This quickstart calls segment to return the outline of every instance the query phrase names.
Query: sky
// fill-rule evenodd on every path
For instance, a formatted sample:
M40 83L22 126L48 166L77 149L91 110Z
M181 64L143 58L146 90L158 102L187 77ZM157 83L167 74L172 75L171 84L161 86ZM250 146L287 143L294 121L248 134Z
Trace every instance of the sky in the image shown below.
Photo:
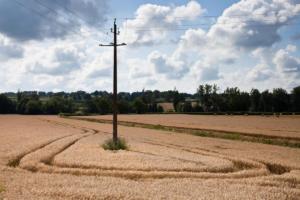
M0 0L0 92L17 91L74 91L83 90L89 92L100 90L112 91L113 48L109 47L100 47L99 44L111 44L113 36L110 30L115 17L119 29L118 42L128 44L118 48L118 87L119 91L129 92L145 90L171 90L175 88L181 92L194 93L200 84L217 84L221 91L229 87L238 87L242 90L249 91L253 88L263 90L281 87L289 91L300 84L300 0L228 0L224 1L216 0L157 0L153 1L137 0L36 0Z

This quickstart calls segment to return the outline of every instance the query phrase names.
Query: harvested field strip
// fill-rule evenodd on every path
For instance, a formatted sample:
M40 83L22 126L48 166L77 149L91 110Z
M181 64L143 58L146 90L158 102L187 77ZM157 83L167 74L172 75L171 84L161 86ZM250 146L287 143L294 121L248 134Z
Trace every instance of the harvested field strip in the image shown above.
M193 135L197 136L206 137L218 138L232 140L244 141L258 143L268 144L289 147L296 148L300 148L300 139L298 138L291 137L271 136L259 134L254 134L235 132L219 131L203 129L187 128L184 127L168 126L157 124L159 125L148 124L136 122L118 121L118 124L123 126L134 127L144 128L157 130L168 131L179 133L184 133ZM100 119L96 119L76 117L65 117L63 118L78 120L82 120L91 122L111 124L113 120Z
M25 152L23 152L13 158L9 160L7 165L11 167L16 167L20 164L20 160L25 156L45 147L62 139L72 136L74 134L69 134L71 135L62 136L44 143L40 145L35 148L32 149ZM79 128L74 126L64 123L60 123L48 120L44 120L42 119L40 120L45 121L53 124L62 126L66 127ZM80 128L83 132L84 133L85 133L89 130L83 129L85 128Z
M45 147L50 144L60 140L67 137L71 136L72 135L68 135L66 136L60 137L53 140L47 142L35 148L25 152L23 152L20 154L9 160L8 164L7 165L11 167L15 167L19 166L21 158L22 159L27 155L32 153L40 149Z
M116 177L120 178L137 180L142 179L152 179L175 178L182 178L205 179L209 179L213 178L218 179L240 179L267 176L269 175L268 171L262 169L260 170L251 170L232 173L220 173L200 172L202 173L184 172L181 171L177 172L162 172L158 171L144 172L140 172L133 170L134 171L126 170L128 171L110 170L88 169L77 168L73 168L65 167L67 168L52 166L46 166L38 172L50 173L63 174L69 174L79 176L101 176Z
M179 170L173 169L163 170L159 168L155 169L156 168L148 169L143 169L117 168L112 167L110 168L106 167L92 166L91 165L87 166L81 165L55 164L54 166L56 167L65 168L69 168L86 170L86 169L107 171L122 172L126 172L130 171L138 173L149 172L153 172L153 171L157 172L166 173L174 172L189 173L199 173L203 172L214 173L224 173L224 174L233 172L235 172L230 169L226 170L217 170L219 169L213 170L215 169L210 170L206 170L198 169L200 170L184 169L177 169Z
M59 153L73 144L81 138L85 136L87 136L87 134L83 134L85 135L73 135L62 139L56 142L50 144L32 153L25 156L20 162L19 167L35 172L38 171L39 163L51 164L51 161L54 156Z
M23 156L18 162L18 166L24 169L26 169L33 172L39 171L39 167L43 166L44 164L49 165L51 165L53 160L55 156L59 154L73 145L78 141L83 138L99 133L98 129L97 131L92 129L90 130L86 128L80 128L82 132L83 133L64 137L47 144L42 147L35 150L26 155ZM71 126L73 128L77 128L79 127ZM67 126L69 125L67 124L63 124Z
M184 147L179 145L167 144L168 143L162 144L158 144L151 142L147 142L150 143L153 145L157 145L166 147L171 148L180 148L180 150L197 154L207 156L211 156L223 159L229 160L234 163L234 168L232 168L227 172L235 172L243 170L253 169L254 168L261 169L265 168L265 163L253 162L254 161L242 160L237 158L224 156L217 153L205 152L202 151L204 150L196 150L188 149ZM271 173L273 172L269 170ZM226 172L225 170L224 173Z
M69 145L66 145L58 151L51 156L46 160L43 160L44 163L50 165L51 165L55 156L61 153L73 145L81 139L82 139L89 136L99 133L99 131L97 130L92 130L93 133L91 134L87 134L77 139L76 139L68 144ZM88 133L88 130L87 131Z
M232 161L234 163L235 169L231 169L234 171L245 169L255 168L255 164L257 168L262 168L266 167L271 174L282 174L287 173L291 171L291 169L282 165L273 163L269 163L260 161L254 161L258 163L251 163L248 161L241 161L241 159L232 157L223 156L216 152L207 151L200 148L193 148L196 150L187 149L186 147L179 145L170 144L166 143L162 144L153 143L148 141L147 143L149 143L153 145L158 145L167 147L172 148L179 148L183 151L191 152L196 154L212 156ZM300 168L297 169L300 170ZM259 166L256 165L258 164Z

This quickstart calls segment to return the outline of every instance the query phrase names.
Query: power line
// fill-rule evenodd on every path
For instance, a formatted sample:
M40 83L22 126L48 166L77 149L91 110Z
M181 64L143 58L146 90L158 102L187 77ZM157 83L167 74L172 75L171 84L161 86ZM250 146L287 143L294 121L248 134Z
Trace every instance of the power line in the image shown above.
M85 33L89 34L93 34L93 33L97 34L100 32L98 31L85 31L81 32L75 31L71 29L70 29L57 21L55 21L61 28L65 30L68 36L74 36L85 37L85 38L89 36L83 35L82 36L82 32L84 35ZM30 7L29 7L17 0L13 0L17 5L22 7L30 11L34 14L39 16L47 20L47 21L52 20L47 16L41 13ZM105 41L108 41L108 33L104 34L101 35L107 38L106 39ZM110 29L104 29L102 27L102 33L105 32L110 31ZM39 29L42 30L47 31L50 29ZM57 14L59 13L56 11L52 11L50 12L54 12ZM91 39L97 42L99 42L95 39L93 38ZM43 7L45 7L44 5ZM50 9L49 7L48 9Z
M208 23L188 24L184 24L173 26L167 26L161 27L163 26L149 27L128 27L128 20L133 19L143 19L141 18L119 18L121 19L125 19L124 27L125 29L125 41L127 38L127 31L128 29L136 31L171 31L183 31L188 30L191 28L202 27L206 27L208 28L214 25L223 25L236 24L240 24L244 22L256 22L258 21L252 20L248 20L236 22L231 22L223 23L219 22L212 24L214 23ZM84 35L81 34L88 33L100 33L97 31L87 31L77 32L62 24L55 20L55 22L65 30L68 35L78 35L81 37L88 37ZM17 0L12 0L18 5L23 7L31 11L32 11L32 13L37 15L47 20L50 20L49 16L45 15L30 7L29 7ZM61 14L54 9L40 2L40 0L33 0L36 2L40 5L46 8L57 15ZM271 24L250 24L246 26L249 26L254 27L269 28L273 28ZM70 11L67 12L70 12L78 18L86 22L86 21L70 9L64 6L61 6L65 9ZM286 26L292 26L299 25L300 23L281 23L281 25ZM258 22L273 22L270 20L261 20ZM217 16L209 15L211 16L206 15L208 16L201 16L204 17L219 17ZM251 15L248 16L265 15L265 14L255 14ZM248 15L231 15L234 16L239 16L239 17L243 16L247 16ZM103 35L108 38L108 33L106 34L104 33ZM102 29L103 31L106 30L110 30L108 29ZM68 33L73 31L73 34ZM184 18L182 17L175 17L178 18ZM56 0L54 2L57 4Z
M48 16L42 14L34 9L30 7L28 7L24 4L17 0L12 0L18 5L33 12L34 14L38 15L43 18L47 20L50 20ZM64 26L65 25L59 23L56 21L59 26L62 26L60 27L64 29L68 32L73 30L67 29L68 28ZM79 34L75 32L73 32L76 34Z
M88 24L89 24L89 22L79 14L77 12L70 8L60 3L59 2L61 1L53 0L54 3L58 6L64 9L70 13L83 21ZM111 21L112 21L116 18L108 18L110 19L106 19L104 20Z
M49 20L48 17L47 17L44 15L38 12L30 7L24 6L26 5L22 3L17 0L13 0L16 4L26 9L27 9L31 10L34 14L39 15L39 16L44 18L48 20Z
M266 23L270 22L274 22L274 20L272 19L262 19L258 21L253 19L247 20L248 19L240 20L239 18L235 18L240 21L223 22L219 22L215 23L214 22L208 23L185 24L173 25L171 24L163 26L155 26L151 27L147 26L133 27L135 26L129 27L128 26L128 19L144 19L142 18L123 18L121 19L126 19L125 23L126 25L126 30L129 29L137 31L141 31L168 30L186 30L190 28L184 28L187 27L192 27L201 26L210 27L214 25L226 25L235 24L250 23L254 23L246 25L249 26L256 27L254 26L260 27L267 26L265 27L270 27L274 24L256 24L259 22L266 22ZM297 23L292 23L288 22L290 23L280 23L283 25L288 25L286 26L293 25L297 25ZM265 17L265 14L255 14L251 15L248 16L264 15ZM247 15L231 15L237 17L245 16ZM201 16L204 17L219 17L217 16L209 15L211 16ZM163 17L161 18L155 18L155 20L164 19L167 17ZM300 14L296 15L297 16ZM271 17L273 16L268 16ZM182 17L177 17L180 18Z
M61 3L58 2L60 1L54 0L52 1L58 6L62 8L77 18L78 18L87 24L89 24L89 22L83 17L77 13L77 12L70 8L66 6L61 4ZM109 21L111 20L115 20L113 19L104 19Z
M128 29L136 31L156 31L165 30L169 31L180 30L188 30L191 28L206 27L208 28L214 25L221 25L238 24L242 24L240 23L217 23L213 24L202 24L186 25L168 26L164 27L160 26L154 27L140 27L128 28ZM275 24L249 24L246 26L251 27L256 27L269 28L273 28L273 26L271 26ZM296 26L300 24L300 23L283 23L279 25L286 26Z
M41 3L40 0L33 0L36 2L47 9L54 13L58 16L61 16L59 12L58 12L54 9L50 7L45 5L46 4ZM96 33L98 32L87 31L82 32L85 33ZM84 21L83 19L79 17L80 19ZM67 21L68 19L64 17Z
M211 25L222 24L220 25L229 24L240 24L245 22L250 23L248 22L252 23L256 23L258 22L258 20L240 20L242 21L238 21L232 22L234 21L229 22L225 22L209 23L203 23L189 24L185 24L175 25L178 26L198 26L207 25ZM260 22L266 22L266 23L270 22L274 22L273 18L268 20L259 20L259 23ZM144 28L143 26L141 27L133 27L136 28ZM267 25L269 24L264 24ZM150 28L152 27L147 27ZM165 27L164 25L163 27ZM155 26L154 28L156 28Z
M13 0L16 4L26 9L31 11L32 13L41 17L47 20L47 21L51 20L53 19L51 19L47 16L30 7L29 7L17 0ZM62 29L64 29L68 35L76 35L82 37L87 37L83 35L78 32L75 31L58 22L59 21L54 20L58 26L59 25ZM84 33L96 33L98 32L84 31L86 32L81 32ZM56 12L54 13L58 14L57 11L53 10L52 12ZM45 30L45 31L49 29L39 29L41 30ZM37 2L39 1L37 0L33 0ZM70 32L74 33L72 34L68 33ZM96 41L98 40L92 39ZM45 7L44 4L43 6ZM40 5L42 5L41 3ZM50 9L49 7L48 9Z
M44 7L57 15L59 15L59 13L54 9L48 6L47 6L39 1L40 0L33 0L36 2L40 5Z
M257 23L257 20L245 20L234 22L227 22L223 23L219 22L215 23L206 23L188 24L184 24L172 26L163 26L149 27L145 26L137 27L128 27L128 20L133 19L133 20L138 19L138 20L149 19L147 18L131 18L127 17L125 18L118 18L121 19L125 19L126 28L126 32L128 28L129 29L137 31L150 31L161 30L178 31L187 30L191 28L196 26L200 26L209 28L213 25L221 25L238 24L245 23L243 22ZM232 17L244 17L259 16L274 17L269 15L263 14L253 14L249 15L235 15L225 16L229 18ZM251 24L247 26L249 26L256 27L254 26L261 27L269 27L273 24ZM216 18L221 16L211 15L204 15L197 18ZM258 21L261 22L272 22L275 20L271 19L262 19ZM281 25L289 26L298 25L298 23L285 23ZM161 20L166 19L166 17L157 17L153 20ZM173 17L176 19L186 19L186 17ZM299 14L298 14L294 16L299 16ZM191 27L189 28L184 28L186 27ZM239 21L239 18L235 18L238 19Z
M55 0L53 2L57 5L61 7L73 15L85 22L86 22L84 18L83 18L78 14L74 11L66 6L63 5L59 3Z
M196 17L196 19L205 18L218 18L222 16L223 17L231 18L238 17L244 17L261 16L270 17L274 17L274 14L273 16L271 15L260 13L262 14L253 14L245 15L246 14L237 15L239 14L233 15L224 16L220 15L204 15ZM116 19L129 20L147 20L150 18L134 17L121 17ZM167 19L168 16L164 16L166 17L159 17L151 18L151 20L158 20ZM182 19L191 20L186 17L172 17L175 19ZM300 15L300 14L296 14L295 16L296 16ZM277 17L276 14L275 17Z
M89 22L85 20L85 19L81 17L73 11L67 7L60 4L54 0L53 2L57 5L61 7L66 10L72 14L77 18L87 24L89 23ZM35 1L42 6L46 8L57 15L60 15L59 12L58 12L54 9L41 3L40 0L33 0ZM98 31L83 31L83 33L98 33ZM103 35L105 36L109 35L107 34L107 33ZM65 16L64 18L66 19ZM106 29L109 30L111 29ZM103 28L102 30L104 30Z
M53 0L54 3L58 6L62 8L74 16L87 24L91 23L88 21L83 17L77 13L77 12L70 8L60 3L59 2L61 1ZM104 20L111 21L109 20L114 20L115 18L111 19L106 19Z

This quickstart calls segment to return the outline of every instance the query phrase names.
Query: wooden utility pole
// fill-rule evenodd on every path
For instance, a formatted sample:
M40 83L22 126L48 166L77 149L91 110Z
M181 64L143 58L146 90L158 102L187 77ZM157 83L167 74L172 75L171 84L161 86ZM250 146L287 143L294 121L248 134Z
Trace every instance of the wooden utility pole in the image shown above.
M114 48L114 57L113 76L113 117L113 142L116 143L117 143L118 139L118 134L117 119L118 109L117 85L117 47L119 46L123 46L127 45L125 43L119 44L117 42L117 34L118 36L120 32L118 30L116 22L116 19L114 19L114 25L112 30L111 28L111 32L114 34L113 43L108 44L108 45L101 44L98 46L113 46Z

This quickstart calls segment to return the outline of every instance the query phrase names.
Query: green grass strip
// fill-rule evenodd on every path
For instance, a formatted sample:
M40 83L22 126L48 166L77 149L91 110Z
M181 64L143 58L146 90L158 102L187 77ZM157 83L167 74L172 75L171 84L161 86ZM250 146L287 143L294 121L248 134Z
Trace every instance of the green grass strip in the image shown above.
M172 132L189 134L197 136L215 138L227 139L228 140L243 141L257 143L267 144L287 147L296 148L300 148L300 139L296 138L292 138L276 136L270 136L259 134L253 134L233 132L207 130L190 128L170 126L168 126L157 124L157 125L141 123L136 122L118 121L118 125L130 127L135 127L151 129L155 130L168 131ZM112 120L98 119L87 118L79 117L70 117L64 116L64 118L79 120L83 120L86 121L99 123L112 124Z

